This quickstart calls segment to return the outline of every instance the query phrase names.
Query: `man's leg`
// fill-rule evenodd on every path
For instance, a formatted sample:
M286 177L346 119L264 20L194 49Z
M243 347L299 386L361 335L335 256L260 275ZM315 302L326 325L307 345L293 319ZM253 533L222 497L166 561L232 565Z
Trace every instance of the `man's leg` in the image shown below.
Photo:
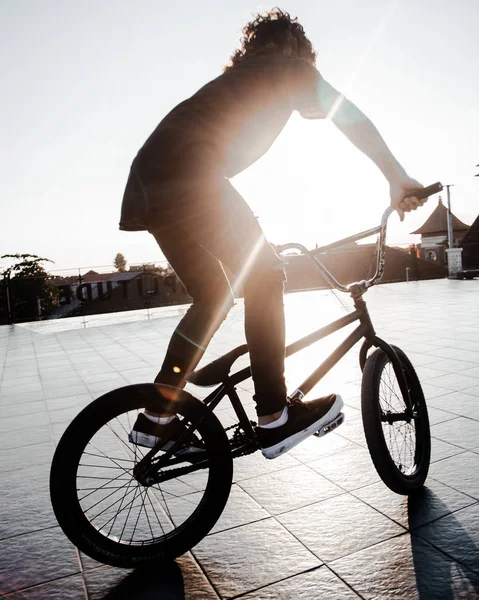
M162 367L155 379L156 383L164 384L178 388L183 388L186 382L186 376L195 369L211 339L233 305L234 299L227 277L219 261L210 254L202 247L185 231L172 224L170 227L158 228L152 232L166 258L181 280L193 301L190 307L176 328L170 340ZM145 410L144 414L140 414L130 433L130 440L135 444L152 447L162 438L167 427L177 427L173 436L182 434L182 423L172 414ZM202 448L194 436L189 445L181 450L181 454L191 457Z
M221 261L235 276L234 288L243 290L245 302L245 332L250 354L252 374L255 387L255 400L260 421L268 422L284 409L287 395L284 374L285 332L283 293L285 276L282 262L265 238L256 218L242 197L226 179L217 179L207 185L207 208L197 213L194 220L182 224L183 228L188 227L188 233L201 247Z
M288 401L284 376L285 335L283 295L284 277L282 262L265 239L257 220L238 192L226 180L218 184L218 195L213 194L211 199L220 198L220 203L210 217L200 219L192 234L204 248L213 254L237 276L237 283L243 287L245 302L245 330L250 355L259 423L257 432L263 455L268 458L274 458L287 451L313 433L326 428L337 419L343 403L340 397L334 394L308 402Z
M163 364L154 382L184 388L186 376L193 371L201 359L208 344L234 304L234 298L228 279L220 262L208 252L185 230L173 226L156 229L152 232L166 258L182 282L193 301L190 307L176 328L171 338Z

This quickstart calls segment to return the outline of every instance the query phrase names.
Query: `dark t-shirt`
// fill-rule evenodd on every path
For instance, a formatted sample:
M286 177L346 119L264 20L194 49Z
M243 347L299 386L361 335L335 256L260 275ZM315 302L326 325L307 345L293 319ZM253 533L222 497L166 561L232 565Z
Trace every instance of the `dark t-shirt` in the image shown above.
M142 229L149 204L160 201L150 197L149 191L164 188L172 181L190 178L219 176L231 178L257 161L271 146L286 124L295 109L307 118L325 118L318 97L318 86L321 76L314 66L302 59L278 54L267 54L246 59L207 84L191 97L177 106L161 121L140 150L134 162L123 202L120 228L125 229Z
M226 176L232 177L248 167L261 157L270 148L295 109L308 118L324 118L317 96L317 90L320 74L309 62L299 58L274 54L268 54L245 60L237 66L230 69L204 86L190 98L173 109L160 123L139 152L139 163L147 163L155 169L155 160L165 158L170 150L173 155L179 146L205 143L214 147L221 162Z

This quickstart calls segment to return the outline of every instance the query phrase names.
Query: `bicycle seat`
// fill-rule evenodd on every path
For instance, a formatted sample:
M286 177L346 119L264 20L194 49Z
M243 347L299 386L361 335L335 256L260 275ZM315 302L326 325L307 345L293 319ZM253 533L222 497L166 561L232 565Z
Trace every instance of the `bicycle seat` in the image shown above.
M241 356L248 352L248 346L245 344L236 348L224 355L208 364L204 367L197 371L195 371L187 376L187 381L195 385L208 387L222 383L228 376L234 362Z

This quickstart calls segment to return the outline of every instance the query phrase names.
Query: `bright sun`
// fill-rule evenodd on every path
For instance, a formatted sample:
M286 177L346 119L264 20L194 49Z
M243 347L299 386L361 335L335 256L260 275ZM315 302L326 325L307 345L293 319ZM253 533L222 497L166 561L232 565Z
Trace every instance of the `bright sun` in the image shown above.
M274 243L299 242L311 248L317 243L321 245L378 225L383 211L388 205L388 186L381 174L371 162L347 141L333 125L326 121L314 121L302 119L298 114L294 114L272 147L259 161L234 179L233 184L244 197L258 218L267 238Z

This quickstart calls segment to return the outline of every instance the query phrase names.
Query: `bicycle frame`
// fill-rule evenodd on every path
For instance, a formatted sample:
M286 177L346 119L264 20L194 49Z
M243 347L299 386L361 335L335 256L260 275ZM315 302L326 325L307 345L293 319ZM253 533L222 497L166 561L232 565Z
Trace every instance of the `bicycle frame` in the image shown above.
M289 249L296 249L308 257L330 285L344 292L350 293L354 303L354 311L300 339L286 347L285 355L288 357L335 332L357 321L360 323L289 397L301 399L364 337L359 356L360 367L363 371L369 349L374 346L383 350L391 361L406 405L406 409L403 416L408 423L413 417L413 408L405 375L400 360L392 347L376 335L366 304L363 298L364 293L382 277L384 264L387 221L393 210L390 206L384 213L379 226L319 248L309 251L300 244L286 244L277 248L277 252L281 253ZM371 279L357 282L346 286L338 282L318 258L320 254L370 236L379 233L376 271ZM239 424L246 436L245 444L255 451L256 437L253 426L234 387L251 376L251 367L247 367L229 376L202 401L213 411L227 394L238 418ZM201 422L201 417L197 422L193 422L162 457L154 463L150 462L161 447L169 440L164 439L148 452L135 467L136 473L145 481L154 474L152 481L157 482L168 479L168 474L159 475L158 471L169 460ZM421 190L416 196L425 198L443 189L439 182ZM202 468L202 462L180 469L183 474ZM248 350L238 352L238 357Z
M385 351L392 363L406 402L405 418L409 421L413 416L413 410L405 377L401 364L393 348L382 339L377 337L364 299L360 296L354 299L354 311L307 335L287 346L285 353L288 357L359 320L358 325L338 346L298 387L289 397L302 399L360 340L364 338L360 353L360 368L364 368L368 350L373 346L378 347ZM243 445L238 447L232 456L239 455L247 448L256 449L256 437L253 425L248 417L236 390L236 386L251 376L251 370L249 366L226 377L202 402L213 412L224 397L228 396L238 419L239 424L246 437ZM158 462L153 465L149 463L165 440L160 443L158 448L152 448L135 467L140 474L143 465L147 469L141 473L143 477L152 476L155 483L167 480L169 476L167 472L158 476L158 470L173 457L174 453L186 441L190 429L194 431L199 424L199 422L192 422L185 433L173 444L172 448L162 455ZM185 474L202 468L202 463L197 463L181 468L181 472Z
M382 348L390 358L400 385L406 399L407 407L406 413L408 419L412 418L412 408L407 385L400 362L391 346L376 335L365 301L362 297L354 298L355 310L350 313L288 345L284 354L288 357L357 321L360 323L318 367L290 394L290 398L297 398L301 399L308 394L321 379L362 339L364 340L360 353L360 366L362 371L366 360L368 350L373 346ZM235 389L237 385L251 376L250 366L228 376L227 380L223 383L205 399L204 403L214 410L224 396L228 394L242 429L248 434L254 437L254 431Z

